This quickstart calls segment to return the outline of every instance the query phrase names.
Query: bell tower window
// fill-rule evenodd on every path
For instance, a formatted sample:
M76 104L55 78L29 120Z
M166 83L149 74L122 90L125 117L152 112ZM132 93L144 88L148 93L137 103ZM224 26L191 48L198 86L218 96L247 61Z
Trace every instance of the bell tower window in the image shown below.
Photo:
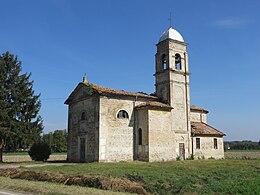
M175 67L177 70L181 70L182 69L181 64L181 58L180 54L177 53L175 56Z
M81 120L86 120L86 113L84 112L82 112L81 116Z
M166 56L167 55L163 54L161 59L162 61L161 60L162 66L162 70L166 70L167 68L167 63Z

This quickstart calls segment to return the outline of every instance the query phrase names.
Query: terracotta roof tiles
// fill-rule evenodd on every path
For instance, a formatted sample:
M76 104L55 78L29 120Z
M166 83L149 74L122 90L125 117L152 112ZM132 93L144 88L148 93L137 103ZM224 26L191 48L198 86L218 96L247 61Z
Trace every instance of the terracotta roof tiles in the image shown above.
M163 103L155 101L147 101L149 102L142 103L134 107L138 109L143 108L158 109L170 110L173 109L170 105Z
M199 135L209 135L220 136L224 136L226 135L222 132L207 124L202 122L191 122L191 130L192 134Z
M87 86L90 86L99 93L102 94L102 93L104 94L121 95L129 96L140 97L152 99L157 100L155 99L159 99L155 96L154 96L141 92L129 92L122 90L118 90L94 84L88 83L83 83L83 82L81 83Z
M191 105L190 107L191 111L199 111L204 113L208 113L208 111L202 108L198 107L194 105Z

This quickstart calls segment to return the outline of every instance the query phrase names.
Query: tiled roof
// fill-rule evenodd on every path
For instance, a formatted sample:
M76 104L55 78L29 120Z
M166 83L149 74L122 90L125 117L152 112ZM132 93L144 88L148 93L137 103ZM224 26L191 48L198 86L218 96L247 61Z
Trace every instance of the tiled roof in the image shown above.
M98 93L102 95L112 95L125 96L129 96L143 98L147 99L149 101L154 101L158 100L158 97L141 92L129 92L122 90L118 90L94 84L86 82L82 82L78 84L78 85L73 91L65 102L65 104L70 104L71 100L72 101L74 94L76 94L80 87L80 86L84 86L88 87L92 89Z
M118 90L94 84L83 82L81 83L87 86L90 86L99 93L102 94L102 93L105 94L122 95L128 96L141 97L145 98L154 99L154 100L158 99L157 97L153 96L150 95L145 93L139 92L129 92L122 90Z
M208 113L208 111L202 108L192 105L190 107L191 111L199 111L204 113Z
M191 122L191 130L192 134L199 135L209 135L220 136L224 136L226 135L222 132L205 123L201 122Z
M146 108L155 109L170 110L173 109L170 105L155 101L147 101L149 102L142 103L134 107L138 109L142 108Z

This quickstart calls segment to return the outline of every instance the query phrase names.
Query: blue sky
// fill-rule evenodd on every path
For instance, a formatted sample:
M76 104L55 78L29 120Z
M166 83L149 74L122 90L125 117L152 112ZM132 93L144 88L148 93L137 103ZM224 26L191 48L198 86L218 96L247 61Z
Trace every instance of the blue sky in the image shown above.
M74 0L10 0L6 1L1 0L0 52L9 51L18 56L22 62L23 72L31 72L36 93L41 93L42 108L40 113L44 119L45 133L58 129L67 129L67 106L63 104L65 100L86 72L89 82L109 87L131 91L143 91L149 93L154 91L154 74L156 45L160 36L169 26L168 16L171 11L173 27L181 33L184 39L188 43L189 63L191 73L191 103L209 110L208 119L209 123L227 134L224 140L260 140L260 128L258 123L260 118L260 92L259 88L260 80L260 0L250 0L246 2L241 0L200 0L196 1L188 0L179 1L175 0L148 0L98 0L94 1Z

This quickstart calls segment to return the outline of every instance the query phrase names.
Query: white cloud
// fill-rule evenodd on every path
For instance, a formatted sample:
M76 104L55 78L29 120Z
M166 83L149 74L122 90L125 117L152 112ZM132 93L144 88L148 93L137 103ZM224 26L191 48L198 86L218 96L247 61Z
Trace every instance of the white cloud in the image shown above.
M215 27L226 28L241 28L246 26L249 22L249 21L245 19L231 18L225 18L227 19L223 19L212 22L211 25Z

